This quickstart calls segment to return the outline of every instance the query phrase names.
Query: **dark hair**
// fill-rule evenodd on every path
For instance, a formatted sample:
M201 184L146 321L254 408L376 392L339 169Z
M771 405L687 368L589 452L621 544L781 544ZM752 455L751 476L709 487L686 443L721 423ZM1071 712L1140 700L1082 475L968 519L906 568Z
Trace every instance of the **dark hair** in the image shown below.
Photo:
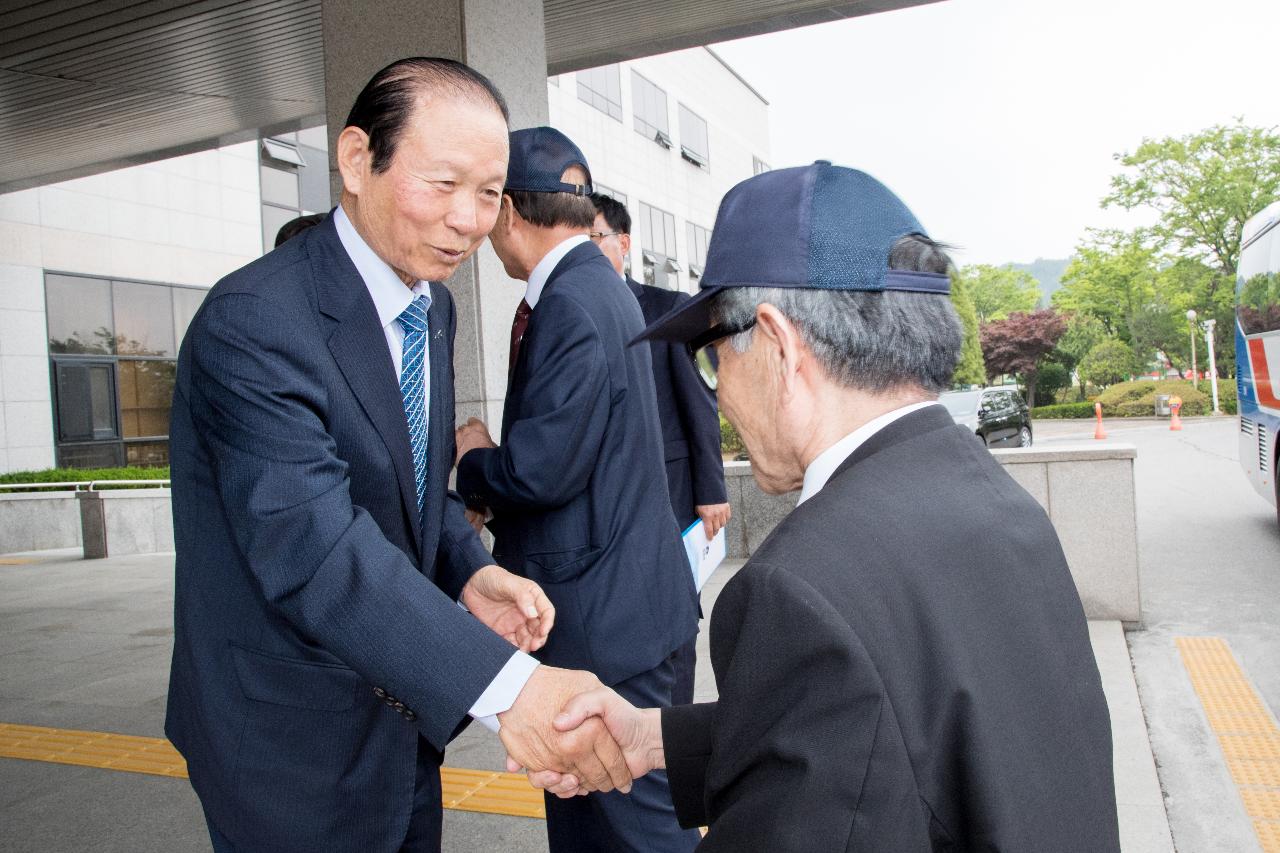
M951 245L935 241L925 235L912 233L899 238L891 249L888 261L888 269L895 270L950 274L952 263L947 252L953 249Z
M613 231L623 234L630 234L631 226L631 217L625 205L611 196L600 193L593 193L590 198L597 212L602 215L608 225Z
M360 91L344 125L357 127L367 133L372 153L371 170L375 173L385 172L390 165L405 124L409 121L416 101L424 92L437 93L445 91L449 94L490 103L500 111L505 121L509 121L509 112L504 98L489 79L465 64L449 59L434 57L411 57L394 62L377 72Z
M290 239L314 226L322 223L328 214L311 214L298 217L287 222L279 229L275 238L274 248L277 248Z
M589 229L595 221L596 209L589 196L579 196L564 192L540 192L514 190L505 192L511 197L514 208L521 218L533 225L547 228L561 226Z

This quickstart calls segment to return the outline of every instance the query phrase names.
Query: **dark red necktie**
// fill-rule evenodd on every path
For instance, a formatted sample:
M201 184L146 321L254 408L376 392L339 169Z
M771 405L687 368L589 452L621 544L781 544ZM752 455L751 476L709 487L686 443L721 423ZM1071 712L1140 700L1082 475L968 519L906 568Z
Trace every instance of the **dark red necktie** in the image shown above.
M523 298L517 307L512 324L509 359L509 374L513 372L518 356L520 346L528 324L532 309Z

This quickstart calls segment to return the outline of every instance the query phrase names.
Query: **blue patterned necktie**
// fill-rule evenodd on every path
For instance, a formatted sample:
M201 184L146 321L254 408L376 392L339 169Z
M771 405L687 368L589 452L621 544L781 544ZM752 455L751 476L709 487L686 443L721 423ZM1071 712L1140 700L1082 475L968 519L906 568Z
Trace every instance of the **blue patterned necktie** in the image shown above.
M416 297L396 319L404 333L400 385L413 455L417 503L420 514L423 508L427 465L428 419L425 395L424 377L430 297L424 295Z

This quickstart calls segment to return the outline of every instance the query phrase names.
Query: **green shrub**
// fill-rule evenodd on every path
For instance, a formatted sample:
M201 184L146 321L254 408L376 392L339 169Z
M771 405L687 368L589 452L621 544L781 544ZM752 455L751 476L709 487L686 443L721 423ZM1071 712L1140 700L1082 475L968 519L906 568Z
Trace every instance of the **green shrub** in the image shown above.
M1155 398L1159 393L1182 397L1183 403L1181 414L1185 416L1206 415L1212 413L1212 398L1209 383L1202 381L1197 391L1189 380L1138 380L1113 385L1101 393L1097 398L1103 405L1104 416L1132 417L1137 416L1152 416L1155 412ZM1232 414L1236 412L1236 390L1234 382L1228 379L1219 379L1219 406L1224 413Z
M1036 407L1030 410L1030 414L1033 419L1089 418L1094 416L1094 404L1090 402L1072 402L1066 403Z
M719 414L722 453L736 455L745 452L745 446L733 426L725 418L723 414Z
M36 471L23 471L0 474L0 484L27 484L77 482L111 480L167 480L170 476L169 467L132 467L89 469L59 468ZM151 486L107 486L103 488L146 488ZM50 491L34 488L30 491ZM3 492L12 492L16 490L7 489Z

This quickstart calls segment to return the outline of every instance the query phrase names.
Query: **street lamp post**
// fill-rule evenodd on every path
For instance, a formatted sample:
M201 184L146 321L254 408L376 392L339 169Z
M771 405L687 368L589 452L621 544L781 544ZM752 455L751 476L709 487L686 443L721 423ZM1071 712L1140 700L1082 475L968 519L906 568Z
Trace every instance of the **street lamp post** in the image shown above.
M1209 359L1209 370L1212 390L1213 408L1213 414L1217 415L1221 413L1219 406L1218 386L1216 372L1214 341L1214 334L1216 323L1216 319L1209 319L1203 322Z
M1188 320L1191 345L1192 379L1193 387L1198 390L1196 356L1196 345L1195 322L1197 314L1194 309L1188 309L1186 316Z

